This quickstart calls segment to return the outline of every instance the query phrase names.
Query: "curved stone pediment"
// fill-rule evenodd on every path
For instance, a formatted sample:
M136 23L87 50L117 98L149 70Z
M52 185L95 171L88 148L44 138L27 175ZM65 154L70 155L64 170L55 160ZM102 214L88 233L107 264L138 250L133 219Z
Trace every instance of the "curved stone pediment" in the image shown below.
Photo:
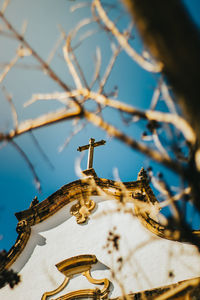
M4 267L13 269L21 274L22 282L11 291L8 286L0 290L0 297L8 297L12 300L17 299L53 299L48 297L48 291L56 291L54 299L71 299L81 296L86 297L86 291L89 298L95 297L96 290L100 291L97 280L107 279L101 282L105 285L106 294L99 292L98 297L112 298L124 295L157 288L171 284L175 284L179 281L200 276L200 255L194 246L179 242L182 238L177 231L160 224L157 218L159 211L158 203L149 185L146 177L140 174L138 181L125 183L98 178L92 169L85 178L73 182L64 186L52 195L40 203L35 202L29 209L16 214L19 222L17 226L18 236L16 243L8 253ZM96 263L91 269L80 269L88 253L94 256L88 257ZM84 278L74 271L69 272L74 257L76 257L75 264L79 273L85 273ZM109 292L106 284L110 282ZM95 288L91 287L91 283L95 284ZM65 270L68 266L68 273L64 272ZM57 268L63 271L58 273ZM93 282L91 278L96 278Z

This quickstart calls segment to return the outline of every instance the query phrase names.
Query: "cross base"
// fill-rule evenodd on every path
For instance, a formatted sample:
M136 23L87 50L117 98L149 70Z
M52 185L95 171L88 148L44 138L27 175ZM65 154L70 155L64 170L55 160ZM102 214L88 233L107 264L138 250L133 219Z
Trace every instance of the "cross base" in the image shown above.
M85 169L87 170L82 171L82 174L87 177L90 176L95 177L93 178L98 177L94 169L92 168L89 169Z

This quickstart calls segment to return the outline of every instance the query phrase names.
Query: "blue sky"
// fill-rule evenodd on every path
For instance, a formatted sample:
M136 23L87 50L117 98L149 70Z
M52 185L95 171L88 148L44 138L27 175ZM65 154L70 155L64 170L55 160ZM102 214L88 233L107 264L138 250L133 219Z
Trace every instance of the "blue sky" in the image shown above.
M77 147L88 143L90 137L107 140L106 145L95 149L94 168L99 177L114 179L114 171L117 167L121 181L133 181L137 179L137 174L142 166L146 167L150 164L148 159L119 142L109 137L102 131L89 124L78 134L74 137L69 145L59 154L58 150L63 144L68 135L74 130L72 121L61 123L37 130L34 134L43 150L51 163L50 165L42 156L39 150L35 145L29 133L15 139L16 143L25 151L33 165L41 181L43 193L39 194L34 184L32 174L25 161L15 149L9 144L0 150L0 188L1 192L0 211L0 232L2 236L0 243L0 249L8 249L13 245L17 235L15 230L17 223L14 213L28 208L32 199L37 195L40 202L65 184L78 179L75 169L75 161L81 154L76 151ZM25 36L33 48L46 60L59 35L58 24L68 33L81 19L89 16L89 11L86 7L70 14L70 7L75 1L57 0L12 0L6 12L7 17L20 32L24 20L28 21L27 31ZM20 121L29 118L33 118L45 112L59 108L60 104L53 101L36 103L24 109L23 104L31 97L32 93L39 93L61 91L58 85L40 72L34 69L30 70L21 69L16 67L13 71L9 73L3 84L12 95ZM157 77L143 70L122 52L113 73L106 87L107 91L111 91L116 84L119 88L118 99L142 109L149 106L157 81ZM77 55L88 80L91 79L94 68L94 56L97 46L101 47L102 57L102 75L109 60L111 52L107 35L103 33L98 33L77 50ZM109 121L126 132L138 139L144 129L137 125L126 126L120 120L119 114L109 111L105 115ZM8 131L12 126L12 120L10 108L0 90L0 131ZM73 85L72 81L60 50L52 62L52 67L67 84ZM10 39L0 36L1 49L0 54L0 63L6 62L15 55L16 43ZM200 26L200 5L198 0L186 0L184 1L196 23ZM138 51L142 49L142 44L136 32L133 44ZM33 58L24 58L21 63L35 63ZM81 163L82 170L86 168L87 153ZM127 24L129 18L124 18L121 22L121 28ZM169 171L167 177L175 178ZM164 169L154 164L159 171Z

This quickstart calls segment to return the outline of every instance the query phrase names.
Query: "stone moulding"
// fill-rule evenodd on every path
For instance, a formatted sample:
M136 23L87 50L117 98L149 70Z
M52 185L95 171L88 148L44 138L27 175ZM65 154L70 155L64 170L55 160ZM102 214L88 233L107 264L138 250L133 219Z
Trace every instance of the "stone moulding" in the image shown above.
M31 232L31 226L35 225L45 220L56 213L63 207L75 201L80 203L81 200L85 199L89 199L90 196L97 195L107 197L107 199L115 199L122 202L125 201L134 203L135 214L146 228L158 236L166 239L182 241L181 237L177 235L177 231L171 229L158 223L157 221L150 217L148 212L141 209L141 204L147 204L156 205L158 202L149 185L145 171L142 169L138 176L138 180L136 181L122 183L107 179L100 179L92 168L87 174L87 177L78 180L65 185L43 201L32 206L28 209L15 214L18 220L17 228L18 236L16 242L8 252L3 264L0 266L0 270L9 269L23 251L29 239ZM194 234L200 236L200 231L194 231Z
M109 280L105 278L103 279L96 279L91 276L90 271L93 265L97 263L98 261L95 255L85 254L86 255L81 255L69 258L56 264L57 269L64 274L65 278L62 284L56 289L50 292L45 292L40 300L46 300L50 296L55 295L63 290L67 286L68 282L72 279L74 275L81 275L85 276L90 283L97 285L103 285L102 289L97 288L93 289L89 289L79 290L72 292L66 294L56 299L57 300L72 299L82 298L83 299L87 298L98 299L108 299L109 288L110 284Z
M181 300L197 300L199 299L200 291L200 278L194 278L186 280L177 282L177 283L172 284L153 289L135 293L120 297L111 299L114 300L124 300L125 298L131 300L143 300L141 299L150 300L155 300L153 299L160 300L174 300L172 299Z
M17 228L18 236L15 243L8 252L6 257L4 261L0 266L0 271L4 269L9 269L19 256L21 254L27 243L31 234L31 226L35 225L45 220L56 213L62 208L67 205L75 201L80 200L84 198L88 198L92 195L100 195L101 191L109 197L113 197L116 199L120 198L121 189L120 184L114 181L106 179L101 179L96 176L88 176L88 177L75 181L65 185L58 190L47 198L41 202L31 207L26 210L16 213L15 215L18 220ZM131 198L132 191L139 188L142 182L129 182L124 184L130 192L130 196Z

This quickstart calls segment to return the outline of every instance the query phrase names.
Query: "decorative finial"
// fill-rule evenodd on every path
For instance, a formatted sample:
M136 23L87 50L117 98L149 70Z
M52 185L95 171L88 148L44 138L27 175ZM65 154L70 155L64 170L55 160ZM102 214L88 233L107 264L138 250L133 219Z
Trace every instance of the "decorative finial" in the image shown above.
M144 180L148 182L149 180L146 170L142 167L139 173L138 174L137 180Z
M104 145L107 142L104 140L100 140L102 141L95 142L95 139L91 138L89 141L89 144L87 145L82 146L77 149L77 151L78 151L82 152L80 151L88 150L89 148L88 155L88 160L87 169L91 169L93 166L93 162L94 148L98 146Z
M38 204L39 202L39 201L37 197L38 196L35 196L30 205L30 208Z

